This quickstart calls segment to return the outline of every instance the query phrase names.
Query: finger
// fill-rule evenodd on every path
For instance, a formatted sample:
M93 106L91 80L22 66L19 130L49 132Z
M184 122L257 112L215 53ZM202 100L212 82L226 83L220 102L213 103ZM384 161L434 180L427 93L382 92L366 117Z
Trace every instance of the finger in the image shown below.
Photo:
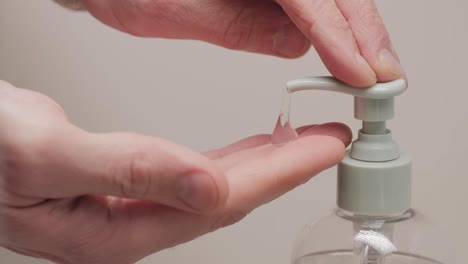
M370 65L376 74L379 82L386 82L394 80L401 77L406 78L403 68L400 63L397 55L393 47L383 21L373 0L336 0L337 4L350 26L362 55Z
M305 0L278 0L278 2L299 28L310 40L328 69L336 78L353 86L360 87L368 87L376 82L376 76L372 69L366 61L361 55L349 25L334 2L336 1L328 0L313 1Z
M106 0L100 1L82 0L89 11L100 20L109 25L122 31L138 36L183 39L197 39L213 43L227 48L292 58L305 54L310 49L310 42L297 28L279 6L272 1L217 1L212 0L192 1L176 1L169 3L158 1L122 1Z
M224 209L214 214L206 215L192 214L166 207L139 201L129 201L120 216L132 220L126 221L118 221L128 230L134 244L141 252L141 257L177 244L185 242L203 234L234 223L242 219L249 212L260 205L273 199L307 180L313 175L337 162L344 153L343 143L339 140L329 136L310 135L300 138L296 141L278 148L271 145L264 145L257 148L251 148L241 153L250 153L250 157L238 157L242 162L233 168L227 170L229 176L228 181L230 193ZM323 128L319 128L317 134L337 133L332 130L338 130L349 131L342 124L323 124Z
M221 149L207 152L205 155L213 159L217 159L218 164L224 169L229 168L250 157L257 155L262 151L268 151L272 150L262 146L267 146L271 144L271 135L265 135L258 135L246 138ZM296 129L297 133L302 136L301 134L308 131L307 135L324 135L333 136L343 141L343 144L348 145L351 139L351 131L346 125L339 123L326 123L319 125L308 125L300 127Z
M204 155L212 159L217 159L222 158L232 153L241 151L271 143L271 135L267 134L257 135L246 138L234 143L219 149L205 152Z
M314 125L307 125L296 128L296 132L298 135L302 135L301 134L309 129L314 127L318 125L316 124L312 124Z
M94 135L94 145L98 151L95 156L97 160L100 156L102 164L107 164L103 169L97 170L97 174L102 176L102 185L97 185L95 191L116 196L143 199L147 199L178 208L208 211L220 207L226 199L228 191L224 174L208 159L196 152L163 139L127 134L109 134L107 135Z
M33 154L38 157L29 162L32 169L28 174L27 186L36 186L27 193L48 198L57 198L70 197L87 194L104 194L128 198L149 200L186 210L205 211L213 210L224 204L228 191L225 177L223 173L217 166L204 156L191 150L162 139L124 133L100 134L91 134L72 127L51 139L47 146Z
M352 137L352 132L350 128L344 124L335 122L333 123L328 123L321 125L310 127L303 127L304 131L300 133L300 137L304 137L314 135L325 135L334 137L342 141L345 146L347 146L351 143Z
M339 123L324 123L326 124L315 125L311 125L303 126L297 129L300 138L309 135L316 135L331 136L336 138L342 141L346 147L351 142L352 134L351 130L346 125ZM250 148L238 153L234 153L230 155L224 156L221 160L217 160L220 167L226 169L231 168L247 160L251 160L256 158L258 156L262 156L268 154L275 149L270 147L273 145L264 145L254 148Z
M342 130L343 135L349 131L344 125L332 123L310 128L307 133L314 134L313 130L316 129L315 135L302 136L297 140L279 148L265 145L244 152L244 157L237 156L239 162L237 166L227 169L230 194L225 206L219 213L208 215L198 215L142 202L129 202L122 214L133 220L128 223L123 222L127 229L131 230L131 236L137 248L143 250L142 256L192 239L203 234L224 226L232 224L242 219L249 212L259 206L274 199L306 181L319 172L337 163L342 157L344 153L344 146L341 140L326 134L337 134L337 130ZM318 135L322 132L326 135ZM352 137L348 133L348 138Z
M227 172L230 191L229 199L226 205L228 209L232 207L234 211L248 212L259 206L272 200L302 184L321 171L326 169L336 164L342 159L345 149L343 144L340 140L330 136L313 135L300 138L281 147L272 149L271 153L263 153L255 158L247 159L241 164L233 167Z
M219 8L226 11L213 16L211 23L218 23L225 20L219 26L214 28L216 34L211 34L204 39L219 45L232 49L241 50L272 55L288 58L293 58L301 56L307 52L310 48L310 42L287 16L279 5L272 1L216 1L220 4ZM208 25L202 32L210 32L212 27Z
M259 157L264 157L268 156L279 147L268 144L261 146L245 150L238 153L234 153L226 156L221 159L216 160L220 167L227 171L246 162L250 162L255 160ZM343 146L348 145L351 140L352 135L350 129L346 125L338 123L328 123L314 126L308 128L308 130L301 134L298 140L302 137L305 137L313 135L316 136L328 136L337 138L341 141Z

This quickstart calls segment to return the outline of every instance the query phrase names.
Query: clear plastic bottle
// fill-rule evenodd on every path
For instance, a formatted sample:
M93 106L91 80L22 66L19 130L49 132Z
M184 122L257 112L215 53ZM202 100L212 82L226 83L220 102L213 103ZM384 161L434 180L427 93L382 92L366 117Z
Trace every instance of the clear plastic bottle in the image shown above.
M386 126L386 121L394 117L394 98L406 91L406 83L403 79L385 83L379 83L366 89L357 89L334 79L329 77L313 77L293 80L287 83L287 93L320 90L354 95L354 116L363 122L356 139L342 161L338 164L337 209L330 215L322 219L315 224L307 226L296 243L291 264L449 264L443 254L449 251L444 247L448 242L442 232L411 208L411 176L412 160L410 156L400 151L398 145L392 138L392 133Z
M446 241L443 234L438 227L426 220L424 216L411 209L400 215L373 217L355 215L340 209L335 209L333 213L313 224L307 225L299 236L293 251L291 264L446 264L446 260L443 254Z

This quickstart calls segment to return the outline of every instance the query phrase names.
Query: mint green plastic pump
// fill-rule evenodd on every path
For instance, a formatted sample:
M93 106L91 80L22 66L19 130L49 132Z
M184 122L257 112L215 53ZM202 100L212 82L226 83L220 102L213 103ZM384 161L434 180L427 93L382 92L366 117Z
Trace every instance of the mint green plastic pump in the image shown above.
M354 96L354 117L362 121L362 127L359 131L358 137L352 144L351 148L338 166L338 185L337 204L339 208L357 215L377 216L401 214L410 208L411 188L411 157L399 151L398 146L392 139L391 131L386 126L386 121L394 117L394 97L403 93L406 89L406 82L401 79L386 83L380 83L368 88L354 88L331 77L312 77L288 81L287 88L290 93L308 90L319 90L343 93Z

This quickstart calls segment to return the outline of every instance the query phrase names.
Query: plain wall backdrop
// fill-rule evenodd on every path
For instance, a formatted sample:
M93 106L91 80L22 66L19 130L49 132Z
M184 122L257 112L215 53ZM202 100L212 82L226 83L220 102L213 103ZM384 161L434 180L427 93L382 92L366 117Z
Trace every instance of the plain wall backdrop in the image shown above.
M190 41L136 38L116 31L101 24L85 12L76 13L63 9L49 0L0 0L0 78L20 87L36 90L53 98L64 107L73 123L92 131L106 131L125 130L163 137L201 151L222 146L252 134L271 132L277 116L285 82L292 78L328 74L315 52L311 50L304 58L289 60L228 50L197 41ZM394 0L390 1L378 0L378 5L410 80L410 89L397 99L396 118L388 124L401 148L411 153L414 159L414 185L413 200L415 207L423 210L427 216L440 223L453 242L452 264L466 264L462 256L468 245L468 201L466 164L468 159L468 87L466 83L468 55L468 5L468 1ZM191 242L150 256L138 263L221 263L226 264L253 263L288 264L294 238L304 224L329 212L335 202L335 169L329 169L309 182L277 200L256 210L242 222ZM321 93L311 93L294 97L291 120L295 126L331 121L345 122L356 131L360 123L352 118L352 98L344 95ZM0 263L48 263L1 250Z

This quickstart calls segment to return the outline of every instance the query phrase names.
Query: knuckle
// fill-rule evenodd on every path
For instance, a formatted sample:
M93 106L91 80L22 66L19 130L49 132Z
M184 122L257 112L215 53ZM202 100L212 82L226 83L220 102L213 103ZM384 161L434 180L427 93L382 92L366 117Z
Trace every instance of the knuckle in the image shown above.
M184 6L184 1L158 0L134 0L130 1L113 1L115 4L112 9L114 17L121 29L129 34L139 37L156 36L164 35L165 29L160 27L148 26L148 21L153 25L158 24L162 24L161 22L169 21L174 25L181 25L191 15L189 10Z
M157 18L163 16L167 16L168 12L169 14L180 11L183 9L183 1L161 0L140 0L138 1L134 1L135 3L134 5L138 13L143 14L147 16Z
M348 22L345 18L341 16L338 16L334 18L333 23L334 26L341 31L347 32L351 32L351 28Z
M135 7L142 5L143 4L137 5L135 1L111 1L111 5L110 9L113 17L115 21L115 25L118 29L127 33L134 36L141 37L145 36L140 30L140 19L139 15L134 13L136 12ZM142 1L145 2L152 2L150 1Z
M247 7L240 7L238 12L230 19L229 18L228 23L223 26L222 35L222 42L226 48L234 50L242 50L246 49L251 39L255 24L255 17L252 12L251 13Z
M383 26L383 21L375 5L371 4L363 4L359 10L359 16L363 21L365 24L371 26L371 25L378 26Z
M324 14L329 13L332 2L329 0L302 1L289 1L281 0L282 5L287 7L297 16L303 20L309 22L307 23L312 23L316 22L318 17L317 14Z
M298 17L303 24L308 28L310 33L315 33L316 31L323 30L322 28L326 23L329 27L331 18L335 19L341 16L334 15L336 12L336 7L332 1L326 0L318 0L314 1L302 1L302 3L292 4L292 11L296 17ZM342 25L342 21L339 21L338 25Z
M157 193L157 184L153 184L154 179L153 175L154 167L150 161L147 153L142 149L138 150L135 150L125 155L122 159L111 162L107 173L118 188L120 195L131 198L146 198L152 193Z
M377 9L374 5L365 5L360 9L359 14L356 18L360 20L359 27L357 28L359 35L371 37L368 45L377 47L386 46L390 45L390 39L383 20L380 15Z
M315 15L307 19L307 23L309 32L312 36L317 36L330 33L324 31L326 31L331 29L335 32L341 33L343 32L348 33L352 32L351 27L348 21L341 15L333 15L329 16L319 15ZM324 11L323 14L328 13L335 13L330 11ZM320 15L320 12L316 13Z

